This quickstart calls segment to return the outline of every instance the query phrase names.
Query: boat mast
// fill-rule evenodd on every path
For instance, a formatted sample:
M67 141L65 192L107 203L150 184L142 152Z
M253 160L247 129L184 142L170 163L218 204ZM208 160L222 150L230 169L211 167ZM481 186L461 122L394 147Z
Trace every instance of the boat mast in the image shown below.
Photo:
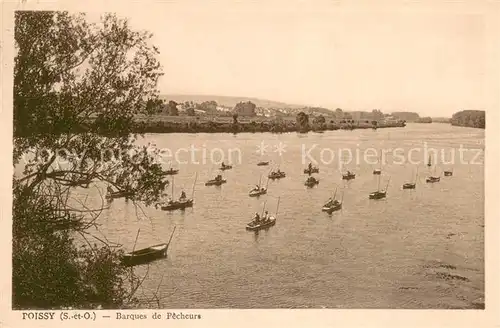
M193 199L194 195L195 187L197 179L197 173L196 171L195 178L193 185L191 199Z
M378 179L378 185L377 190L380 191L380 180L381 176L379 174Z
M386 188L385 189L386 194L387 192L389 183L391 178L389 177L388 181L387 182Z
M172 176L172 185L171 198L173 201L174 197L174 176Z
M337 192L338 187L337 189L336 187L335 192L333 196L333 200L334 200Z
M265 200L262 211L261 216L262 217L264 213L267 200L266 202Z
M277 207L275 217L277 218L279 206L280 201L280 197L278 197Z
M416 172L415 179L414 183L416 184L418 176L418 168L417 166Z

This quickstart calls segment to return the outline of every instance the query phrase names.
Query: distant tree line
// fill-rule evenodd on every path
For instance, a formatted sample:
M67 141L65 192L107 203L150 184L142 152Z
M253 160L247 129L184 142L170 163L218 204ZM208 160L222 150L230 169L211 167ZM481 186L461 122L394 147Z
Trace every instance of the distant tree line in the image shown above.
M454 113L451 119L451 124L455 126L459 126L479 128L485 128L485 111L477 110L465 110Z

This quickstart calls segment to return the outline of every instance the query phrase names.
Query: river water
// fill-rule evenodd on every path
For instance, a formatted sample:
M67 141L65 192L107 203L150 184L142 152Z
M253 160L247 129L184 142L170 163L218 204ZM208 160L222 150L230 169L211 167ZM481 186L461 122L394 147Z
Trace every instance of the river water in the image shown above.
M121 199L115 200L101 218L101 231L109 240L122 244L126 250L131 250L140 228L136 249L167 241L175 225L176 230L166 259L154 262L148 267L136 267L137 274L148 274L137 296L145 300L158 290L161 308L473 308L473 303L484 296L484 130L450 126L446 124L411 124L406 127L374 130L333 131L307 134L147 134L141 143L151 142L173 154L180 149L178 159L189 163L172 163L180 170L173 183L175 197L184 189L190 197L195 179L194 207L184 211L166 212L152 208L139 209ZM394 154L387 153L380 180L381 189L389 182L387 199L370 200L367 195L378 188L379 180L371 171L379 166L377 154L370 164L362 157L343 166L357 174L356 179L348 182L341 180L338 156L331 158L340 151L365 154L369 148L377 152L397 149L415 164L398 162ZM207 187L203 184L216 174L218 165L203 159L201 150L192 158L186 150L191 147L205 149L205 154L232 154L233 169L222 173L228 182L220 187ZM272 166L256 166L259 160L270 160L288 174L285 179L269 182L269 194L258 198L248 197L249 189L267 175ZM262 212L264 204L272 215L278 210L276 226L258 233L246 231L245 226L255 212ZM303 186L306 178L303 172L308 160L316 160L320 169L318 186L310 189ZM321 211L322 205L338 187L337 198L343 197L343 210L329 215ZM444 169L453 169L453 177L441 177L441 182L434 184L424 183L430 173L439 174ZM442 151L444 155L431 156L434 166L428 168L425 147ZM415 178L418 166L417 187L414 191L402 190L402 184ZM459 147L466 149L459 157ZM345 152L342 161L350 160Z

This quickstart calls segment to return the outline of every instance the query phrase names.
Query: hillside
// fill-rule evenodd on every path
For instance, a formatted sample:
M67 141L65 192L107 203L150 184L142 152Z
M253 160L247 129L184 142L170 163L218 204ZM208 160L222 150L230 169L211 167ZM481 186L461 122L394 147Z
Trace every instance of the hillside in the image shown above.
M205 101L214 101L218 104L225 107L234 107L237 103L250 101L258 107L269 108L286 108L293 109L304 108L304 105L298 105L256 98L246 97L216 96L218 95L191 95L169 94L164 95L160 95L162 99L171 100L178 102L182 102L191 101L197 103L201 103Z

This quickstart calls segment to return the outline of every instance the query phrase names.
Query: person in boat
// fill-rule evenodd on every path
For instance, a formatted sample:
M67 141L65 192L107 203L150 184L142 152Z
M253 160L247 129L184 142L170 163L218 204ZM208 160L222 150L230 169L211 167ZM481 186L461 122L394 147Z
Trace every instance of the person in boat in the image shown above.
M312 171L312 163L310 162L308 166L308 170L311 171Z
M254 222L257 223L260 221L260 217L258 213L256 211L254 218Z
M224 168L226 167L225 163L223 162L222 161L221 167Z
M347 171L347 175L351 176L352 174L352 172L348 170Z
M215 179L217 181L221 181L222 180L222 176L220 174L216 176Z
M186 199L187 198L186 195L185 191L182 191L180 196L179 200L181 200L181 201Z
M265 222L269 221L269 218L268 211L265 211L263 218L263 220L261 221Z

